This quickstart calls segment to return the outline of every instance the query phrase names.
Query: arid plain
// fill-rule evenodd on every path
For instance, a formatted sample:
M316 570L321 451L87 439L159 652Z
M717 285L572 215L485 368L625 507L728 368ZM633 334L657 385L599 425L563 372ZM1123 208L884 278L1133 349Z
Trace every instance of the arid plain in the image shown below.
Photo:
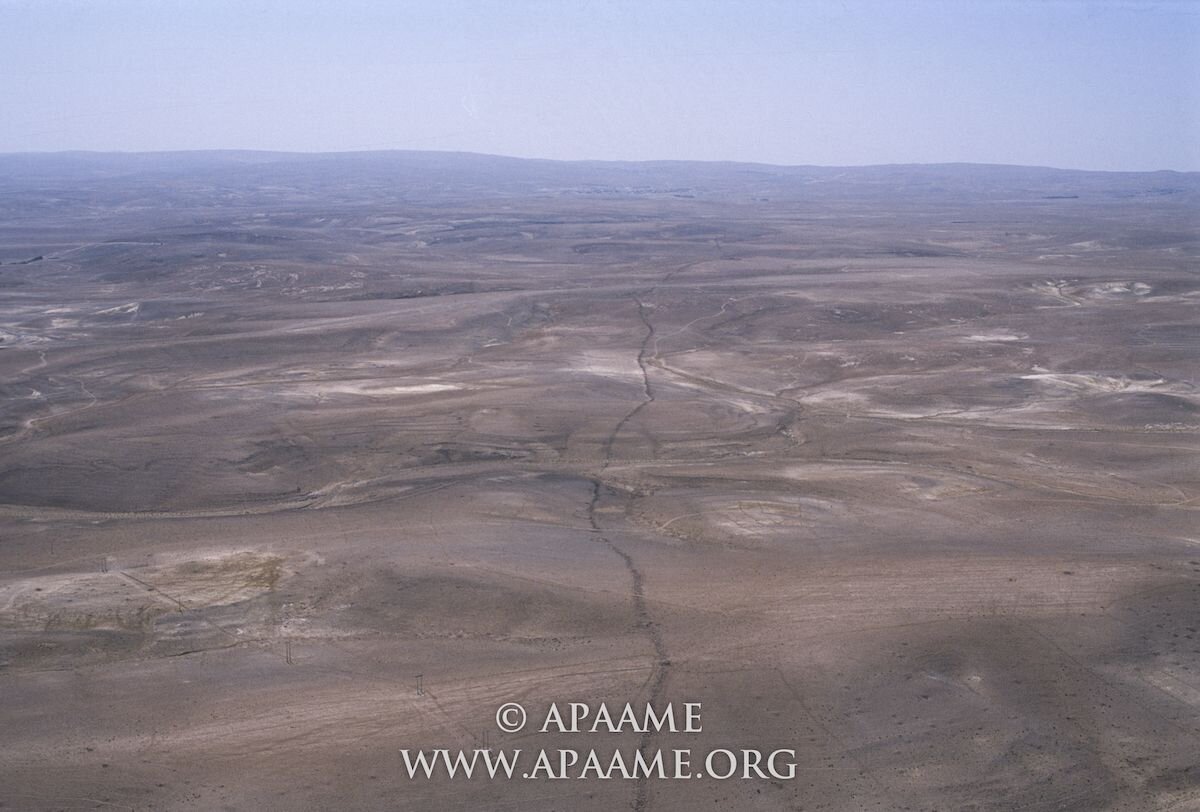
M724 164L574 164L414 152L328 156L212 154L0 156L0 806L7 809L258 810L1200 810L1200 398L1194 381L1200 361L1200 177L1190 173L1113 174L967 165L830 169ZM794 748L793 780L409 780L400 749L491 748ZM702 734L501 734L493 718L501 703L703 703Z

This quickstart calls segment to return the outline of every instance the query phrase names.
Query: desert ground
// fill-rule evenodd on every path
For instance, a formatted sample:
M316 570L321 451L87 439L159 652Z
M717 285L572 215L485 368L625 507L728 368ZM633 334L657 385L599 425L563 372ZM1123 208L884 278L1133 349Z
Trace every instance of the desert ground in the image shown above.
M39 810L1123 810L1200 810L1200 310L1200 175L1099 173L971 165L828 168L676 163L562 163L431 153L316 154L0 155L0 808ZM409 779L401 749L795 749L794 779ZM703 703L703 733L502 733L493 715L511 700L538 714L552 702Z

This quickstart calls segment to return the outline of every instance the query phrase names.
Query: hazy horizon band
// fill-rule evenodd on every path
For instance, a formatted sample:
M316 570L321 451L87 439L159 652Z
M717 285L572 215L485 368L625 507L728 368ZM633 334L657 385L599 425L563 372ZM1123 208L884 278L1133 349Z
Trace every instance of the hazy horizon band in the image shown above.
M798 166L978 163L1112 171L1200 171L1200 5L1162 0L962 3L915 0L904 2L624 2L348 2L146 3L123 0L89 3L0 1L0 25L9 36L0 57L0 102L6 111L0 153L86 150L131 152L223 149L316 152L431 149L559 160L703 160Z

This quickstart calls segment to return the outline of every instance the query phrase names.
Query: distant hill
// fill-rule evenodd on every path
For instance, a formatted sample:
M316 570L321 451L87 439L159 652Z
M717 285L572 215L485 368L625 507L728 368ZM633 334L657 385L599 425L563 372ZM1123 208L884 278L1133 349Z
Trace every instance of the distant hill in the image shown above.
M617 162L536 160L466 153L397 151L310 154L242 151L198 151L145 153L101 153L83 152L0 154L0 193L10 205L13 197L53 198L59 205L124 202L131 205L152 191L161 205L186 207L219 203L254 205L254 201L380 199L414 202L456 201L509 197L675 198L725 202L911 200L946 203L1043 200L1096 202L1144 199L1194 204L1200 201L1200 172L1096 172L1033 167L974 164L891 165L855 167L779 166L763 164L677 161Z

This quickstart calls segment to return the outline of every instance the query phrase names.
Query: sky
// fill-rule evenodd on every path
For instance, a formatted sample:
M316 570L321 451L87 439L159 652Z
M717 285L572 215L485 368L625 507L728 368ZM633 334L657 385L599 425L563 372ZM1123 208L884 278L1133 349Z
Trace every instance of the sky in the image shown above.
M1200 0L1129 0L785 0L495 0L338 0L0 0L0 151L240 149L323 151L391 149L457 150L539 158L625 160L678 159L829 165L974 162L1105 170L1200 170Z

